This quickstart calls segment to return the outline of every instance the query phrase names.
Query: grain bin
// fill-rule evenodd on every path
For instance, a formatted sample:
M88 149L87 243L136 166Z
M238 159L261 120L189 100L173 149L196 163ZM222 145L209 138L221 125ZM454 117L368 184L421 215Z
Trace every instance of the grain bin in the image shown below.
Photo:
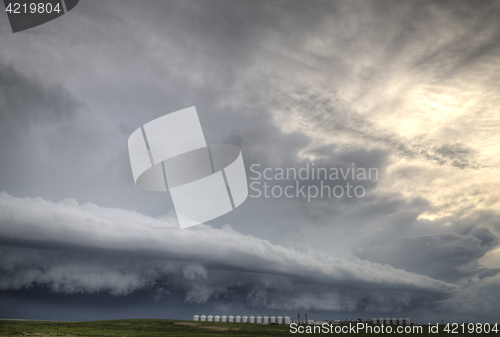
M391 324L391 319L389 318L385 318L384 323L384 324L389 325Z
M263 319L263 324L269 324L269 317L268 316L264 316Z
M248 323L248 316L243 316L242 319L242 323Z
M230 315L228 318L228 322L234 322L235 321L234 316Z
M223 322L227 322L227 316L223 315L223 317L222 315L220 321Z
M200 317L200 321L206 321L206 316L205 315L201 315Z
M256 319L256 324L262 324L262 317L261 316L257 316Z
M199 316L198 315L194 315L193 317L193 321L199 321Z
M254 316L250 316L249 319L249 323L255 323L255 317Z
M403 318L398 318L397 321L398 321L398 325L404 325L404 321Z
M290 325L290 317L286 316L284 318L284 324L286 325Z
M396 318L392 318L391 321L391 325L397 325L398 323L397 324L397 319Z
M212 315L208 315L206 319L206 320L210 322L213 321L213 316Z
M409 318L405 318L404 321L404 325L411 325L410 320Z
M371 321L372 324L374 325L378 323L377 320L377 318L372 318Z
M235 319L236 324L237 323L241 323L241 316L236 316Z
M282 325L283 323L283 318L280 316L277 317L277 322L275 322L279 325Z
M378 318L378 324L384 324L384 319L382 318Z
M275 316L271 316L270 319L270 324L276 324L276 317Z
M221 316L218 315L214 316L214 322L220 322L220 317Z

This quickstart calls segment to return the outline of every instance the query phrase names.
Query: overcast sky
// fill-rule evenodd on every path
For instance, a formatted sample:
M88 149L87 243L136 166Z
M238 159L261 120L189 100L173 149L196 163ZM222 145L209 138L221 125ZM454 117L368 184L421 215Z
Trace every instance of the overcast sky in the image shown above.
M6 14L0 15L0 281L0 317L80 320L141 317L190 319L194 315L294 315L307 312L312 319L409 317L419 323L477 321L497 322L500 310L500 113L500 1L246 1L86 1L61 18L13 35ZM250 184L257 175L249 169L253 164L273 168L377 168L378 179L358 181L349 177L324 182L331 186L352 183L367 191L362 198L248 198L238 209L204 224L181 231L169 192L143 192L134 185L126 141L134 130L155 118L195 105L207 142L237 145L241 149ZM284 187L296 181L273 181L269 184ZM316 180L305 182L311 186L322 186Z

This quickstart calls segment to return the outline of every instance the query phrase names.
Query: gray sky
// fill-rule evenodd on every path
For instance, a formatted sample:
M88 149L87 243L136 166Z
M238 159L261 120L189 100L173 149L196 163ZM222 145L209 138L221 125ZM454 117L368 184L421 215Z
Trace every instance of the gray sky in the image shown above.
M9 305L0 308L0 317L84 320L131 317L190 318L193 314L262 314L292 315L308 312L311 318L409 317L418 322L496 320L500 309L499 187L500 105L500 3L464 1L181 1L83 1L68 14L38 27L13 34L6 15L0 15L0 241L0 298ZM180 230L169 193L144 192L134 187L126 141L134 130L159 116L195 105L207 142L233 144L241 148L250 184L253 164L274 168L377 168L378 179L357 182L349 178L326 182L332 186L349 182L365 187L363 198L248 198L241 206L226 215L190 229ZM284 187L296 181L271 181L273 185ZM321 186L316 179L308 186Z

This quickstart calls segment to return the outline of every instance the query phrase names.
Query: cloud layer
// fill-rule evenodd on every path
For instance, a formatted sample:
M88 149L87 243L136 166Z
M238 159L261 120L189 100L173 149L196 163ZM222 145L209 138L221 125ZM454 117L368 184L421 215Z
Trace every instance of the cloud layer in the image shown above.
M228 225L218 230L202 224L194 230L180 230L175 222L168 218L156 219L126 210L104 208L91 204L80 205L70 198L56 204L39 198L16 198L3 191L0 195L0 236L6 242L15 242L17 247L3 247L1 263L2 276L0 285L3 290L19 289L44 284L55 291L68 293L105 291L118 295L124 295L136 290L168 284L183 288L188 302L203 303L210 299L216 299L235 290L243 291L256 305L272 308L278 305L276 297L280 298L279 305L291 309L307 308L313 305L296 298L296 288L306 287L312 289L313 297L333 296L343 298L339 290L357 291L365 289L351 301L354 308L358 301L374 301L380 296L384 301L398 293L408 298L426 296L435 300L447 298L457 290L456 286L389 266L365 261L348 254L330 255L317 251L300 252L294 249L272 244L268 241L235 232ZM324 304L315 304L315 310L331 310L335 302L324 300ZM302 292L298 292L300 297L307 296Z

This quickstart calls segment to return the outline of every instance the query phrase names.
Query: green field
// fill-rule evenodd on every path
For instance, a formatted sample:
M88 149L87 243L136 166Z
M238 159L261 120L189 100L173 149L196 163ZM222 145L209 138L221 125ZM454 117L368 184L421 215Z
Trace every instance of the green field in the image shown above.
M195 336L226 337L231 335L236 336L318 336L331 334L291 334L289 326L278 326L250 324L208 322L197 322L173 320L143 319L126 320L75 322L34 321L24 320L0 320L0 336L38 336L42 337L55 336L176 336ZM439 334L417 334L421 336L464 336L460 334L448 334L441 331ZM484 336L499 335L491 333L480 335ZM479 334L466 334L466 336L473 336ZM427 326L424 326L424 332L427 332ZM368 335L363 332L358 335ZM382 334L372 334L377 337Z

